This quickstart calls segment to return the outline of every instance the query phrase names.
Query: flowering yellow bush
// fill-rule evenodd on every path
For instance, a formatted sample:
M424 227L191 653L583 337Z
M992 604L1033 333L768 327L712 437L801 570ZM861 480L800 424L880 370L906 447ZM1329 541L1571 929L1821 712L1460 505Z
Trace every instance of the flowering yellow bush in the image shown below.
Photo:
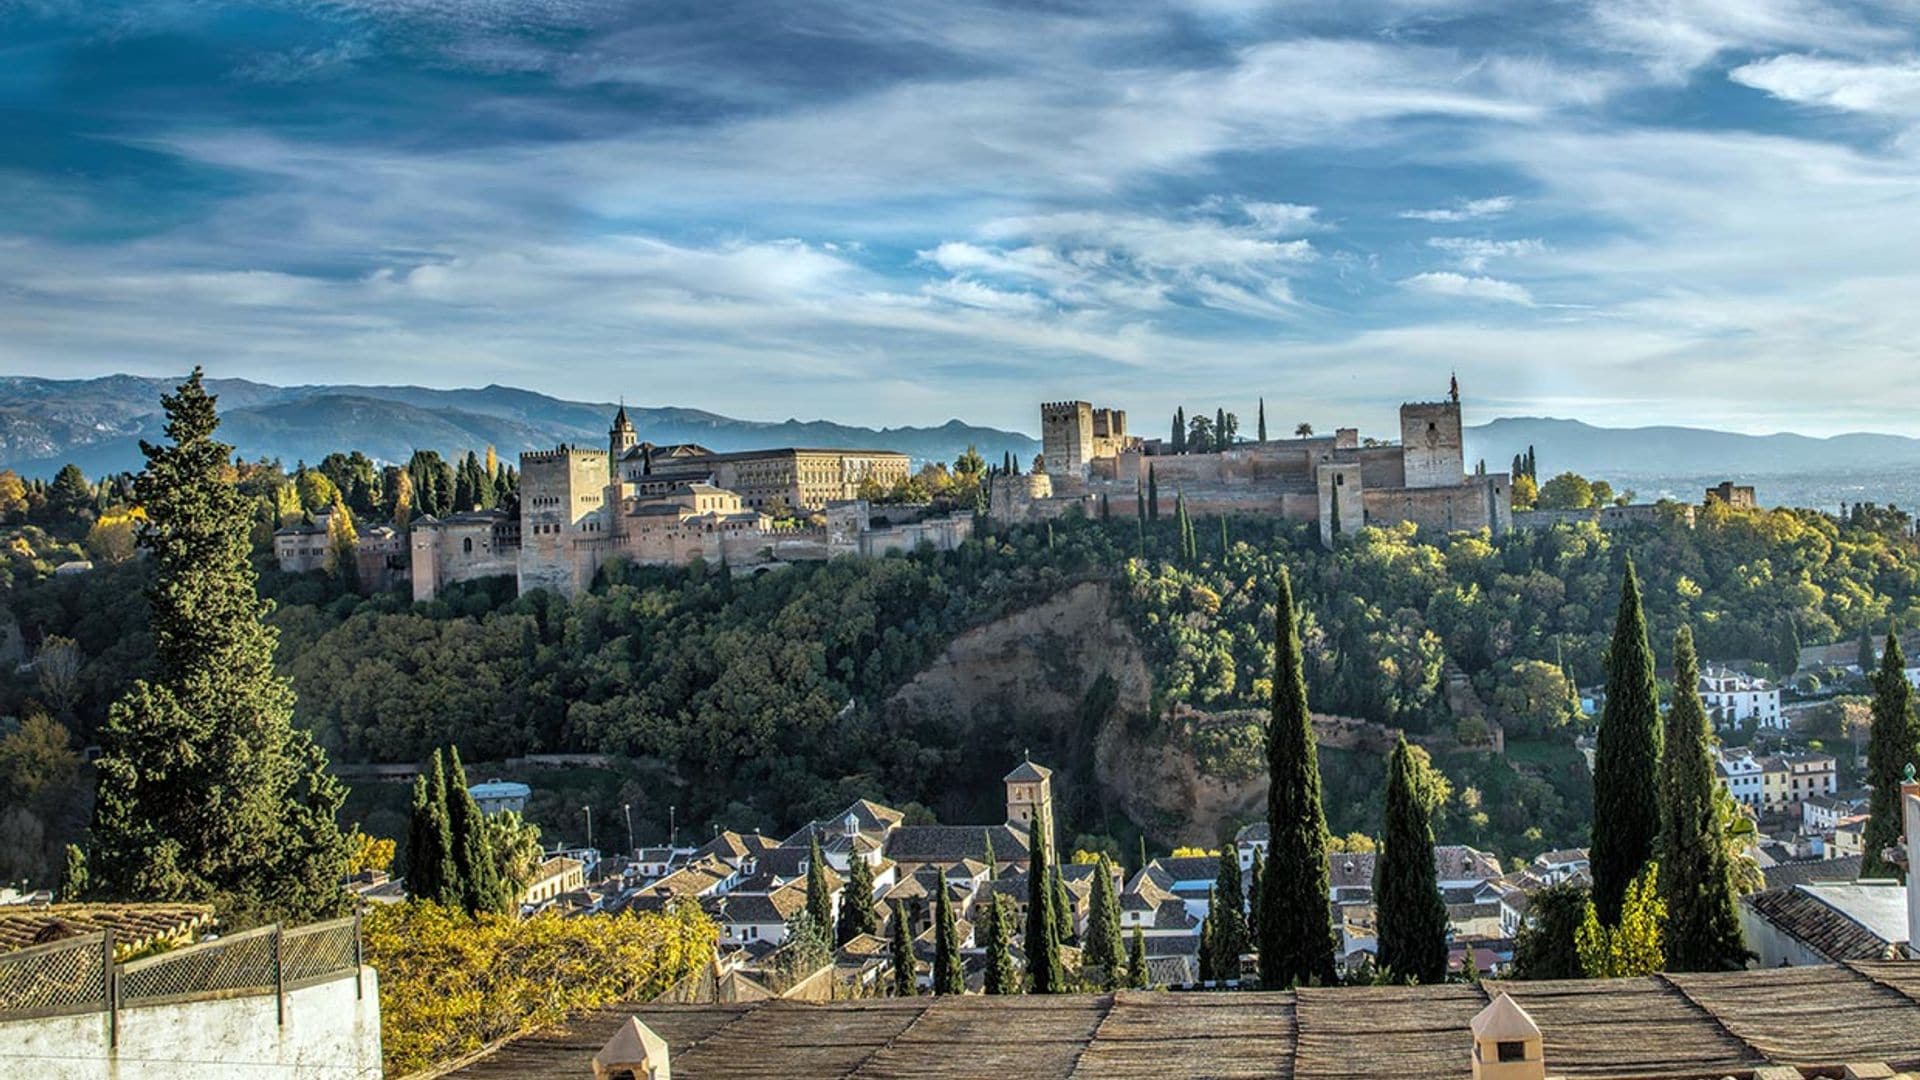
M429 902L373 907L364 921L366 958L379 974L384 1065L388 1075L404 1075L471 1052L505 1036L559 1022L567 1013L622 1000L651 998L712 960L718 931L697 905L681 905L670 913L563 918L550 912L525 920L490 913L474 917Z

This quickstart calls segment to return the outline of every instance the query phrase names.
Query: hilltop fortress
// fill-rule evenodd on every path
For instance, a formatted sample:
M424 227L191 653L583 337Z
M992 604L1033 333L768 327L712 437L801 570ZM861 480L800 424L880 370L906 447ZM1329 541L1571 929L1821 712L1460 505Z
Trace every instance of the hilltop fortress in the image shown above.
M1082 400L1041 405L1042 449L1040 468L1025 474L995 476L990 509L998 521L1033 521L1057 517L1078 506L1091 513L1103 499L1111 514L1134 514L1156 490L1164 512L1180 496L1193 514L1268 514L1318 523L1323 543L1366 526L1408 522L1434 529L1508 531L1513 524L1509 475L1465 470L1460 399L1456 383L1443 401L1401 405L1399 443L1363 444L1356 429L1342 428L1327 436L1240 442L1211 453L1175 453L1167 443L1128 435L1125 411L1097 408Z
M869 482L889 489L910 475L907 455L891 451L785 448L718 454L692 443L658 446L640 441L623 407L616 413L606 449L567 446L521 454L518 515L503 510L473 511L414 521L410 543L411 581L415 600L431 599L447 583L512 575L523 593L544 587L568 596L586 590L601 566L619 559L641 564L685 564L697 559L738 568L914 549L923 543L950 550L972 535L972 514L936 515L927 507L874 509L857 494Z

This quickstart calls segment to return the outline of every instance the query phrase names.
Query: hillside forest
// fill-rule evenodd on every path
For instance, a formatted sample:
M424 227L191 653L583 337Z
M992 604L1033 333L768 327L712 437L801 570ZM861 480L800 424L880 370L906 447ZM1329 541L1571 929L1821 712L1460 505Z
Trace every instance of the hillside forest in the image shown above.
M1136 638L1151 670L1152 696L1144 715L1120 718L1140 742L1179 740L1207 773L1243 779L1262 751L1258 722L1177 726L1175 706L1216 715L1264 709L1270 689L1271 587L1283 565L1293 574L1313 708L1399 727L1426 745L1452 786L1435 824L1442 842L1475 842L1509 856L1585 841L1592 790L1572 740L1586 726L1574 687L1599 684L1624 557L1640 567L1653 640L1691 623L1704 658L1785 668L1802 644L1848 641L1914 615L1920 548L1897 519L1800 511L1733 511L1715 504L1690 529L1678 519L1616 533L1584 525L1498 537L1368 528L1328 552L1306 528L1275 520L1192 518L1170 511L1149 522L1072 518L1048 525L993 529L954 552L803 565L749 578L710 568L610 567L583 597L513 596L511 581L476 582L419 605L400 592L364 596L334 573L279 574L263 537L256 554L280 639L277 661L298 692L297 718L339 763L416 762L448 743L490 775L513 773L503 760L531 753L609 754L603 765L539 771L529 815L549 837L579 839L583 804L603 823L632 819L638 842L661 839L671 806L683 839L720 827L781 832L863 796L887 800L924 819L990 821L999 809L999 774L1023 749L1061 768L1062 830L1082 847L1131 853L1140 829L1096 783L1086 731L1118 706L1096 686L1073 716L977 708L961 722L932 723L884 705L957 635L1092 580L1111 584L1113 619ZM109 518L135 516L103 481L69 522L14 514L8 529L7 637L22 663L0 679L1 879L46 879L87 814L81 757L111 703L151 662L141 558L96 558L91 573L50 572ZM1370 830L1379 819L1382 759L1366 752L1324 749L1328 823L1336 835ZM395 837L403 827L404 784L356 783L347 812L373 834ZM1505 756L1483 748L1491 724L1506 732ZM452 480L504 474L459 464Z

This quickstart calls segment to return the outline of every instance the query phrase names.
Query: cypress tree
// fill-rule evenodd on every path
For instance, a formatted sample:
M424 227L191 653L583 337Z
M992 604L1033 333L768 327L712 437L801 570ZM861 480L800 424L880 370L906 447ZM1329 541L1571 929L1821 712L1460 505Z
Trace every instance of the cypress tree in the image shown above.
M1060 993L1065 989L1056 929L1051 882L1048 817L1043 811L1033 822L1029 862L1027 915L1024 943L1032 992L1038 994Z
M1331 544L1337 545L1342 533L1342 525L1339 498L1340 487L1334 486L1331 490L1329 501L1329 535Z
M1591 851L1594 904L1602 926L1617 926L1628 887L1654 856L1654 845L1659 832L1658 774L1661 733L1653 663L1635 569L1630 558L1626 565L1616 626L1608 658L1607 698L1598 732L1594 776L1595 807Z
M1258 399L1257 418L1257 433L1258 441L1264 442L1268 440L1266 420L1264 409L1264 397Z
M1402 734L1389 758L1384 821L1385 849L1376 860L1374 888L1378 922L1378 964L1398 980L1430 984L1442 982L1446 976L1448 915L1437 884L1430 802L1416 774L1413 753Z
M1239 958L1251 949L1252 945L1246 915L1243 906L1245 897L1237 852L1232 844L1222 846L1216 872L1217 906L1209 909L1214 921L1214 959L1221 978L1239 978Z
M877 922L873 907L874 878L872 868L865 859L857 855L851 856L848 880L843 895L836 928L837 944L842 945L862 934L871 934L877 930Z
M1101 495L1100 510L1100 518L1103 522L1111 520L1111 512L1109 495L1103 492Z
M1224 451L1229 445L1227 423L1224 408L1220 407L1216 410L1215 427L1215 450Z
M950 898L950 890L943 879L936 890L935 929L935 951L933 965L933 992L937 995L965 993L964 972L955 917Z
M1137 925L1133 928L1129 944L1126 980L1129 987L1138 989L1146 988L1148 984L1146 955L1142 928Z
M1011 953L1012 926L1007 904L997 892L988 898L983 943L985 952L984 993L991 995L1019 994L1020 981Z
M1159 502L1156 473L1154 468L1150 463L1149 467L1147 489L1147 515L1149 520L1157 521L1159 516Z
M893 972L893 991L895 996L908 997L917 995L917 964L912 947L910 929L906 914L900 902L896 900L893 906L893 935L890 945L890 955Z
M1798 669L1802 645L1794 617L1790 613L1782 615L1776 643L1777 655L1776 666L1783 681L1791 680Z
M1177 408L1173 421L1172 444L1173 452L1177 454L1185 453L1188 449L1187 436L1187 424L1183 408Z
M1051 871L1052 888L1053 897L1052 906L1055 923L1055 940L1062 943L1073 943L1076 937L1075 926L1075 915L1072 903L1057 861Z
M446 779L446 817L452 842L452 852L460 885L458 901L470 914L506 911L508 900L480 811L469 790L463 766L456 746L448 746L445 752L449 764Z
M1101 855L1093 885L1084 961L1087 966L1100 968L1105 989L1112 989L1119 984L1121 976L1122 946L1119 919L1119 908L1113 884L1114 867L1106 855Z
M228 475L233 448L213 439L219 417L197 367L187 381L162 399L169 444L140 444L148 463L135 481L135 496L149 519L137 542L149 552L153 668L112 707L99 739L103 749L88 852L89 892L98 899L215 902L233 925L273 919L310 920L343 910L346 845L336 822L345 791L326 771L326 756L308 734L291 726L294 691L272 666L277 632L262 621L272 608L258 597L251 560L251 504Z
M1256 847L1253 853L1253 859L1248 878L1249 941L1251 946L1257 946L1260 939L1259 922L1263 908L1262 899L1263 888L1264 858L1262 851Z
M1872 681L1878 662L1870 632L1863 629L1860 635L1857 645L1856 663L1863 677Z
M1900 787L1903 770L1916 759L1916 734L1911 687L1905 678L1905 658L1895 633L1890 629L1877 673L1872 676L1874 692L1868 750L1867 781L1871 788L1869 820L1864 833L1861 877L1905 877L1900 868L1882 859L1881 850L1899 845L1903 832Z
M1711 751L1712 734L1706 711L1697 693L1698 665L1690 627L1680 627L1674 641L1675 699L1667 715L1660 779L1662 831L1659 852L1658 888L1666 906L1665 951L1668 970L1686 972L1742 969L1748 957L1737 913L1728 854L1720 834L1718 801Z
M1215 946L1216 931L1212 913L1216 902L1214 888L1209 889L1209 915L1203 918L1199 933L1198 952L1197 958L1199 979L1202 983L1215 981L1218 977L1216 969Z
M1220 532L1221 556L1223 563L1230 551L1230 540L1227 519L1224 512L1220 518Z
M418 889L410 882L408 888L410 897L451 907L460 905L462 889L455 853L455 847L447 811L447 784L442 760L437 750L432 756L429 774L416 780L416 792L422 803L416 810L415 822L410 832L409 875L418 874Z
M806 883L807 898L806 909L823 936L835 925L832 894L826 878L826 861L821 851L817 830L810 830L809 845L809 859Z
M1270 847L1261 899L1259 952L1262 982L1276 989L1317 979L1322 986L1333 983L1336 940L1331 918L1325 823L1315 737L1307 698L1289 573L1283 565L1277 583L1272 709L1267 738L1270 781L1268 804Z

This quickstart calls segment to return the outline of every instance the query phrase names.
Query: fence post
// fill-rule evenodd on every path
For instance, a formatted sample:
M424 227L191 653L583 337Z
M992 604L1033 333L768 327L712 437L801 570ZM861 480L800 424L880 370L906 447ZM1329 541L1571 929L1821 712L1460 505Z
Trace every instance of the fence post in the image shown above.
M354 947L353 952L354 970L356 986L356 999L362 999L364 994L362 970L364 963L364 948L362 934L362 911L356 908L353 918Z
M276 1002L277 1023L284 1027L285 1013L284 961L283 948L283 923L275 922L272 938L273 944L273 958L272 963Z
M114 959L114 934L112 929L108 929L103 932L102 950L104 1002L109 1022L109 1048L117 1048L118 1024L117 1008L118 1004L118 989L117 970Z

